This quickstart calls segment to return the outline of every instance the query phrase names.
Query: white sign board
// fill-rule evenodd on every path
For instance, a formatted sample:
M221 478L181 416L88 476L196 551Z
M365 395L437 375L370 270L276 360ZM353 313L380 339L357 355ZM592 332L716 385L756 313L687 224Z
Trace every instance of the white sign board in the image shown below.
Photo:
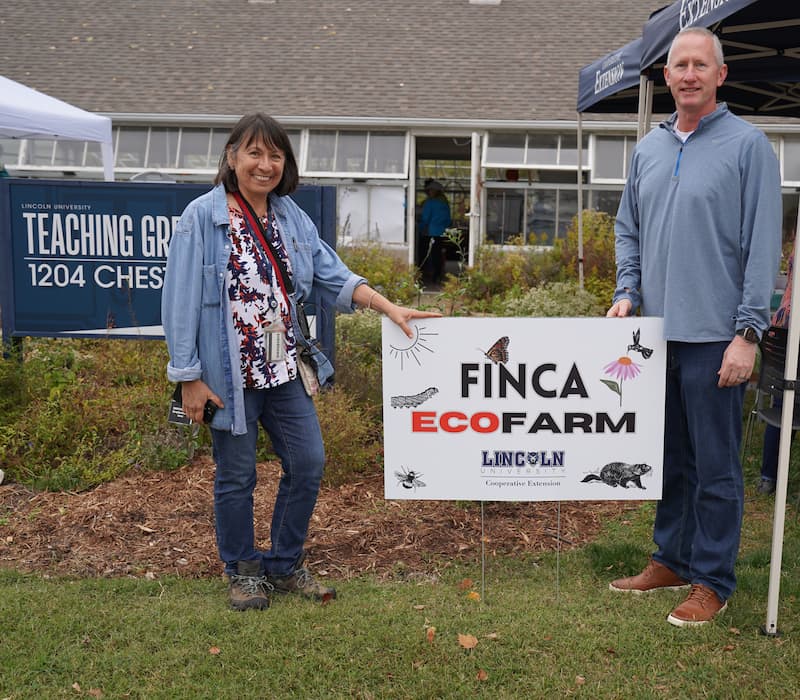
M435 318L412 322L413 340L406 337L397 326L384 317L382 331L385 475L385 497L391 499L490 500L531 501L564 500L648 500L661 498L666 354L661 318Z

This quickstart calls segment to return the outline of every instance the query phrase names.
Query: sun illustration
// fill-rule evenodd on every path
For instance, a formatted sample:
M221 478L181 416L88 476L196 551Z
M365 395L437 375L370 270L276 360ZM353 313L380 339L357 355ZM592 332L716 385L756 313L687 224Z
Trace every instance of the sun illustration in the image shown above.
M425 332L425 327L416 326L413 326L414 338L407 341L407 345L401 346L390 344L389 347L391 357L399 357L401 370L405 368L405 361L412 359L421 367L421 351L424 350L430 353L435 352L427 345L428 341L426 337L438 335L438 333Z

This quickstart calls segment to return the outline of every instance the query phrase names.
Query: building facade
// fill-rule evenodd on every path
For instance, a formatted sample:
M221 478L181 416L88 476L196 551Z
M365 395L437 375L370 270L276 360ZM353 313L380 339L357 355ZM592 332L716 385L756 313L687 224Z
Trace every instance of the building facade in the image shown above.
M233 0L223 3L182 0L32 2L23 1L4 9L0 25L5 76L83 108L112 116L116 180L212 181L228 131L241 114L258 109L277 117L290 131L303 182L337 186L339 240L376 240L414 261L419 254L416 220L426 178L443 182L456 228L471 251L478 243L546 245L565 235L578 209L578 181L582 182L584 207L615 213L636 139L636 115L584 116L580 176L575 108L578 72L582 66L638 35L649 14L664 3L581 0L458 0L379 2L364 0ZM3 164L13 177L102 178L102 163L98 144L65 141L1 140ZM781 162L788 229L794 226L800 180L800 125L790 119L762 125Z

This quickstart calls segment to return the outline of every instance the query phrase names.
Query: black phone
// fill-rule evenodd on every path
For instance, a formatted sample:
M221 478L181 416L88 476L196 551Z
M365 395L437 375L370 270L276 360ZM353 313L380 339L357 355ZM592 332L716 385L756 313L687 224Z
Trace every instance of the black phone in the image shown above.
M203 417L203 423L210 423L219 407L209 399L204 406ZM182 384L178 383L175 389L172 397L175 402L182 406Z

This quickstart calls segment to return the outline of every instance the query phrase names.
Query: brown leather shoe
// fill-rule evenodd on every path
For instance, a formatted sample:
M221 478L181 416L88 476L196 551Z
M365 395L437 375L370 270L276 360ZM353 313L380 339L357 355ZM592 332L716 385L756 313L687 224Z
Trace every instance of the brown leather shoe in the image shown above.
M652 559L641 573L635 576L614 580L609 585L610 590L620 592L629 592L635 594L640 594L660 590L677 590L689 587L689 582L681 578L670 569L656 561Z
M711 589L701 584L692 584L691 591L685 601L675 608L666 619L672 624L679 627L688 626L692 627L707 624L717 615L726 609L727 603L720 600L716 593Z

